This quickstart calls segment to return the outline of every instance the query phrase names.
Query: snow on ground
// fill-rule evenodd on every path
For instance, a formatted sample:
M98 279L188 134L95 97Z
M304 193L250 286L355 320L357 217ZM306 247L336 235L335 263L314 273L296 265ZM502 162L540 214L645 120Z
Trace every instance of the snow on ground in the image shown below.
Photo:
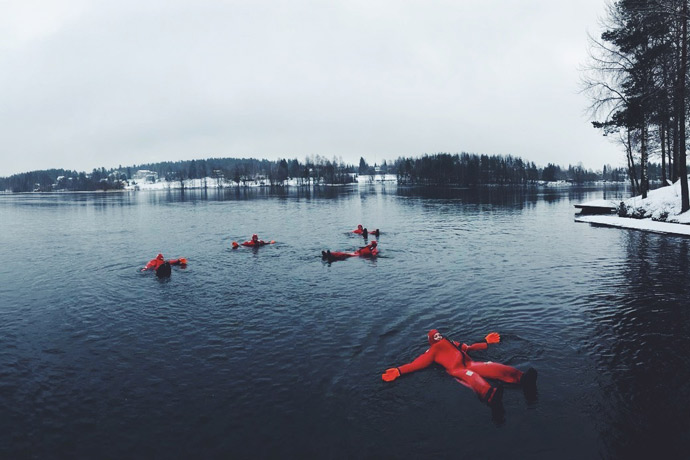
M680 214L681 207L680 188L680 180L672 185L650 191L646 199L642 199L641 196L634 197L624 201L626 214L632 216L640 218L649 218L660 221L690 224L690 213L686 213Z
M250 187L257 187L270 186L270 181L263 179L243 182L239 183L229 180L208 177L203 179L187 179L183 181L185 189L195 189L245 186ZM178 180L171 181L160 180L156 182L145 182L131 183L125 187L125 190L157 190L182 189L182 182ZM386 182L396 182L397 178L395 174L373 175L357 175L355 183L362 184L368 184ZM302 184L296 179L289 179L283 183L289 186L298 186ZM310 182L305 185L315 185Z
M617 208L619 204L620 203L613 200L609 200L602 199L598 200L595 200L580 204L582 205L580 206L598 207L613 208Z
M397 176L394 174L379 174L375 175L357 175L357 182L360 184L374 183L389 182L393 182L397 183Z
M624 201L626 214L634 217L649 218L653 220L686 224L690 224L690 211L680 214L681 206L681 201L680 180L672 185L650 191L646 199L642 199L641 196L634 197Z
M681 205L680 188L680 180L672 185L663 187L650 191L646 199L637 196L623 201L624 211L619 210L619 216L609 215L577 215L575 221L592 223L622 228L628 228L644 230L659 233L666 233L690 236L690 211L680 214ZM597 200L581 204L587 206L609 206L610 200ZM618 217L621 215L626 215L631 217ZM622 203L615 203L618 208Z
M270 183L266 180L247 181L246 183L239 183L227 180L208 177L201 179L186 179L183 181L167 181L162 179L155 182L146 182L146 181L131 183L124 188L127 190L158 190L179 189L183 188L183 183L185 189L192 189L215 188L242 186L255 187L267 186ZM296 181L290 183L287 185L296 185Z
M685 224L654 221L650 218L644 219L625 218L612 215L587 215L583 216L577 216L575 220L578 222L582 222L620 228L644 230L649 232L690 236L690 225Z

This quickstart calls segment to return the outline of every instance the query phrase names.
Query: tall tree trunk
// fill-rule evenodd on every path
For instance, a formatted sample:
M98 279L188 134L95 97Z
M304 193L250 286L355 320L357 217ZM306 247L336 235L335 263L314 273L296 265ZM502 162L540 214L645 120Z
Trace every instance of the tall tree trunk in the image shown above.
M673 117L674 121L673 128L673 158L672 181L675 183L679 176L679 168L680 132L679 117L681 110L681 103L683 96L681 89L681 63L682 33L682 27L681 22L682 18L679 18L675 31L676 46L674 47L675 53L675 71L674 82L673 105Z
M687 24L688 4L687 0L683 0L682 27L681 52L681 69L679 81L681 100L679 101L681 108L679 112L679 126L680 130L679 137L680 144L678 169L681 183L681 213L690 210L690 200L688 187L686 154L685 123L685 96L686 86L685 82L687 73Z
M630 179L631 185L631 192L632 196L636 196L639 185L637 181L637 176L634 163L634 159L632 153L631 131L628 128L627 133L628 140L625 145L626 149L626 154L628 166L628 174Z
M644 120L641 127L641 142L640 149L641 157L640 161L641 177L640 181L641 189L641 194L643 199L647 198L648 188L649 190L648 171L648 152L647 143L648 131L647 126Z
M671 129L672 123L672 118L667 125L667 133L666 137L667 141L668 166L668 176L673 183L674 179L673 168L674 166L672 160L672 127Z
M661 158L662 162L661 166L662 180L663 186L667 186L666 165L665 140L665 121L663 121L659 127L659 131L661 150Z
M679 122L678 113L679 109L678 106L680 103L674 100L676 116L674 118L673 148L673 158L672 181L675 183L679 176L678 166L679 152L680 147L679 132ZM676 99L680 96L676 95L674 99Z

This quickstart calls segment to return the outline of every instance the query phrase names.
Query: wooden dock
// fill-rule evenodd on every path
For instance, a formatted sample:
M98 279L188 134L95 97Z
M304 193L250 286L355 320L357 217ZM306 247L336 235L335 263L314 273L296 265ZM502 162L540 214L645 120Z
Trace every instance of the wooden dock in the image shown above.
M575 209L576 208L580 209L580 213L584 215L603 214L609 214L616 213L618 208L617 204L611 200L597 200L575 205Z

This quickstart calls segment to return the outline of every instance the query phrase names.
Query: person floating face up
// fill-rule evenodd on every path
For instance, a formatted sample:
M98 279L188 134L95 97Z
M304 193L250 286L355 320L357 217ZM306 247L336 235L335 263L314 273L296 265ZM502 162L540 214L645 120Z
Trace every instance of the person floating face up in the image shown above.
M486 379L491 379L514 384L521 384L525 387L536 387L537 371L531 368L524 373L512 367L498 363L474 361L468 353L474 351L487 349L489 344L500 343L500 335L495 332L489 333L482 342L468 345L446 339L437 329L433 329L428 332L427 337L430 346L426 351L411 362L398 367L387 369L381 378L385 381L390 382L402 375L426 368L433 363L437 363L445 368L447 372L459 382L473 390L481 400L493 407L501 403L502 387L492 386Z

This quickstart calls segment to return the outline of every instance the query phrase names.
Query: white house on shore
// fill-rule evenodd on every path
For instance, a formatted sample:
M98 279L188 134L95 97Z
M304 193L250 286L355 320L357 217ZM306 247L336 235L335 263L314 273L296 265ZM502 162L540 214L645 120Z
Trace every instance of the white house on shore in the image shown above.
M146 182L155 183L158 179L158 175L156 172L148 170L138 170L132 175L132 180L140 182Z

